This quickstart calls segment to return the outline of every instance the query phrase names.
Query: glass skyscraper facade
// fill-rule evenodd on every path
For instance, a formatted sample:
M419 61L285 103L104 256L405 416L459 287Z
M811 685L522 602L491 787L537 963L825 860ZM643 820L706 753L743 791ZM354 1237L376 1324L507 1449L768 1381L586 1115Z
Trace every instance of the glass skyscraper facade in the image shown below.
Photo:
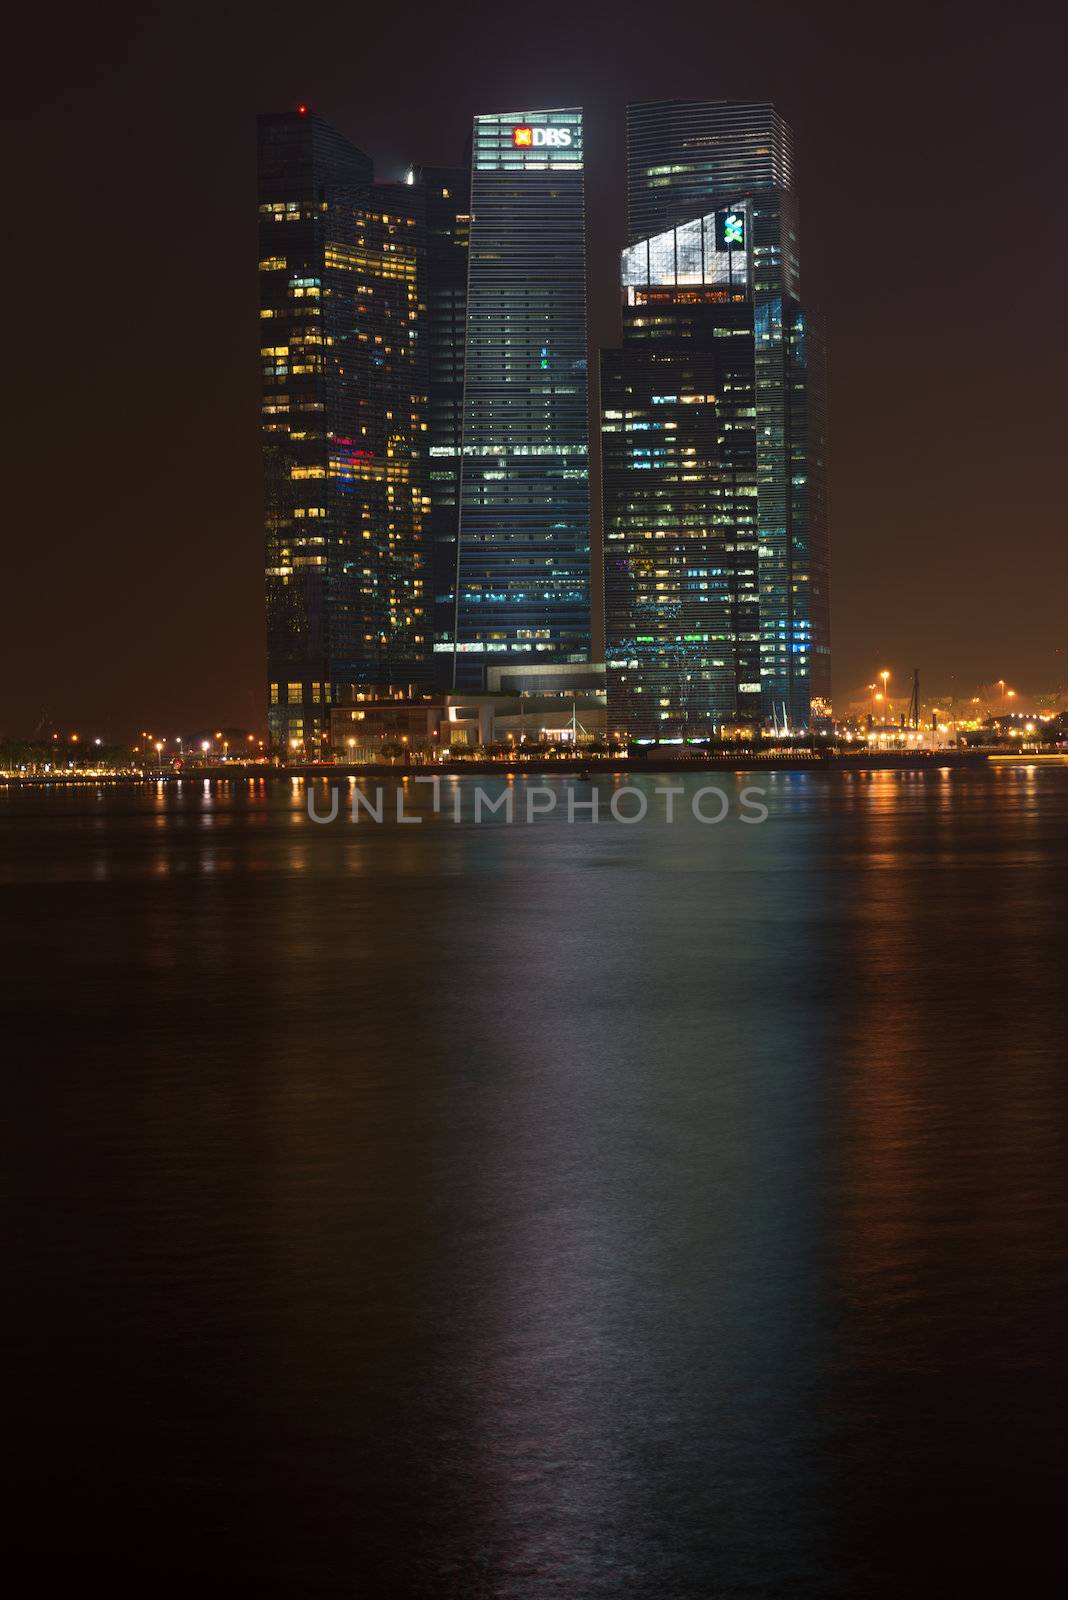
M699 102L682 101L637 104L627 107L627 193L629 241L648 237L706 212L710 206L767 190L790 196L795 194L793 133L771 103L726 101Z
M736 717L763 719L760 675L754 331L747 236L752 214L744 203L733 211L712 212L635 244L622 254L624 347L603 353L601 371L606 643L610 729L634 737L710 736Z
M428 435L430 512L427 526L431 590L430 611L435 649L433 656L433 687L438 691L452 688L453 659L451 648L455 633L457 544L459 518L471 177L469 168L420 167L409 174L415 193L422 196L426 235L428 318Z
M484 687L486 667L527 662L547 665L588 660L590 647L588 426L583 119L578 108L477 116L474 122L460 517L455 638L435 648L452 659L455 686L465 691Z
M403 185L374 186L370 159L311 112L304 110L259 118L259 264L270 736L274 746L318 754L329 735L329 708L345 687L375 688L429 682L431 646L426 585L428 383L425 231Z
M638 736L700 736L725 723L755 720L802 729L829 698L828 556L823 453L823 347L812 317L801 305L791 132L769 105L690 102L628 109L628 193L631 244L623 255L624 347L602 357L606 629L610 723Z

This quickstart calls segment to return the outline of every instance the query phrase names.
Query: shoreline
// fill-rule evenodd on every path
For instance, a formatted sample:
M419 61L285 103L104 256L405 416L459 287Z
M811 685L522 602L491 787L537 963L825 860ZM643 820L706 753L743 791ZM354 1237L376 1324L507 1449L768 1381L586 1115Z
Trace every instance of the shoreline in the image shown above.
M370 780L443 777L556 777L639 776L645 774L727 772L742 774L777 772L822 774L896 771L921 773L945 770L988 770L996 766L1068 765L1068 753L1032 754L973 750L969 751L842 753L775 752L762 755L707 754L690 758L664 756L565 758L526 761L522 760L462 759L429 764L308 764L281 766L236 762L170 772L71 773L0 776L0 788L28 789L120 784L141 786L189 782L278 781L349 779Z

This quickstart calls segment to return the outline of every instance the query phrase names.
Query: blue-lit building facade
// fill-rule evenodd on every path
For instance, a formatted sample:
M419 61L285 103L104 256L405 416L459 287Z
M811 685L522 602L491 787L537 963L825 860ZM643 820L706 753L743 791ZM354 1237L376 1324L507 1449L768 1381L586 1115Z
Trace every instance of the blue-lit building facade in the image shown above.
M602 356L606 645L610 726L640 737L706 736L739 721L804 729L826 706L830 690L827 521L824 482L824 354L817 324L801 302L791 131L770 105L687 101L628 109L628 197L630 244L622 256L623 344Z
M478 116L474 120L460 514L454 639L438 641L434 649L451 661L455 688L483 689L488 667L527 662L548 665L587 661L591 649L583 120L578 108Z

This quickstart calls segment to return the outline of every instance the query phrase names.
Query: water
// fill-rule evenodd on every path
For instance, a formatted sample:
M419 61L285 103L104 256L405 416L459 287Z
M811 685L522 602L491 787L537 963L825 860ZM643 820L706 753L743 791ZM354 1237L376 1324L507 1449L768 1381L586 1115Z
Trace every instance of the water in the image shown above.
M45 1593L98 1574L112 1593L500 1597L511 1600L968 1594L985 1578L1012 1595L1039 1592L1061 1565L1066 1285L1064 906L1068 871L1068 770L1014 768L990 773L763 775L769 821L701 826L682 799L675 824L567 823L560 811L529 824L471 823L472 781L466 779L459 827L409 787L419 825L308 821L302 785L250 783L0 794L0 874L5 912L6 1208L15 1225L6 1320L10 1552L30 1552Z

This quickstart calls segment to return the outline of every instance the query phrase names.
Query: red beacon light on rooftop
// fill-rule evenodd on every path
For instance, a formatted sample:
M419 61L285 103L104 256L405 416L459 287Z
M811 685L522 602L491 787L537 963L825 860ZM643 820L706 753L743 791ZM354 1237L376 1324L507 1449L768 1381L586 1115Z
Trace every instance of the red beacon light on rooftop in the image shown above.
M306 104L302 103L298 105L297 110L298 114L302 115L306 115L308 111L308 107Z

